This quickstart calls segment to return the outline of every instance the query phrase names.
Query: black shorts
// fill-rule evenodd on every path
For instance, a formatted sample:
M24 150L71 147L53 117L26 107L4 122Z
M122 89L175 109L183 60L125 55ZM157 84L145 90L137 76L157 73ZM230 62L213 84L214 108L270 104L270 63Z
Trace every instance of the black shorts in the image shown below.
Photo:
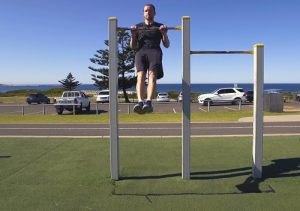
M142 48L138 50L135 55L135 62L136 70L139 71L145 71L152 70L156 71L157 75L157 79L159 79L163 77L164 73L163 74L162 59L162 53L161 49L153 48Z

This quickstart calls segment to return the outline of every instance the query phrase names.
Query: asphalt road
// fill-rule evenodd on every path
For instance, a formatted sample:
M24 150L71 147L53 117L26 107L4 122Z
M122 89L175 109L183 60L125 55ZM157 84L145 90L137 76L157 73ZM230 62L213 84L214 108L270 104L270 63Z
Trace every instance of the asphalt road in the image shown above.
M0 137L19 136L23 137L27 136L60 137L109 137L109 124L0 124ZM119 124L119 134L121 137L130 136L143 137L152 136L154 137L181 136L181 123L152 123L148 124ZM191 136L246 136L252 135L252 123L243 123L238 122L234 123L191 123ZM300 122L269 122L264 124L264 135L300 135Z

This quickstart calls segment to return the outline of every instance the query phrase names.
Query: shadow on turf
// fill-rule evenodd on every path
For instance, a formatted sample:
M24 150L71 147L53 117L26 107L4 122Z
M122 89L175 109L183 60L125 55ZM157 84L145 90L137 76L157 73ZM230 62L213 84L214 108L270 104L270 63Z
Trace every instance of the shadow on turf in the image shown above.
M0 156L0 159L6 159L12 157L10 156Z
M300 158L288 158L286 159L280 159L272 160L271 164L263 167L263 178L259 179L255 179L251 176L248 177L243 183L236 186L241 192L246 193L260 193L262 192L259 188L260 183L264 182L267 179L274 178L295 177L299 177L300 175ZM273 191L274 193L275 191L273 188L269 186Z
M194 172L191 173L191 180L205 180L222 179L250 175L243 183L236 185L237 188L241 194L246 193L273 193L276 191L268 184L268 190L261 190L259 186L263 182L267 179L271 178L292 177L300 177L300 158L289 158L285 159L280 159L272 160L271 164L263 167L263 179L255 179L251 176L252 168L248 167L232 169L216 171ZM174 173L170 174L147 176L135 176L121 177L120 180L135 180L158 179L169 178L173 177L177 177L181 176L181 173ZM231 194L236 194L235 192Z

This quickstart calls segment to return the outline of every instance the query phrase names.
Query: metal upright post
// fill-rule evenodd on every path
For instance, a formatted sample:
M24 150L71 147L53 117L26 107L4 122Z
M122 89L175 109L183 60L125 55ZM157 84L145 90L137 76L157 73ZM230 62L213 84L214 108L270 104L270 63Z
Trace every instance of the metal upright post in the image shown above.
M252 176L255 178L262 178L262 169L263 147L263 96L264 74L264 44L255 44L254 47L254 98L253 127L253 151L252 153L253 157L253 161Z
M190 90L190 16L182 16L182 55L183 59L182 70L182 90L183 94L182 109L182 179L190 179L190 95L191 97Z
M117 36L117 17L110 17L109 20L109 79L110 101L109 105L110 119L110 159L111 175L111 179L115 180L119 180L119 147L118 124L118 69L118 59Z
M43 115L45 115L45 104L43 102Z

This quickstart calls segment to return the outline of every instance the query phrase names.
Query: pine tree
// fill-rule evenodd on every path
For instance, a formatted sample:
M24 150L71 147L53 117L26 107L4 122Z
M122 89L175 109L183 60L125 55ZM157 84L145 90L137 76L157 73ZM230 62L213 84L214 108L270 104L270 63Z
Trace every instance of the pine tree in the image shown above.
M118 72L119 76L118 81L119 89L122 89L125 100L125 102L130 102L127 94L126 89L133 87L136 83L136 77L134 74L135 70L134 69L134 58L135 52L130 47L130 36L128 32L124 31L118 31L117 37L118 45L118 56L119 62L118 66L119 66ZM88 67L93 71L98 74L91 74L94 84L99 90L104 89L108 89L109 85L109 56L108 47L107 49L95 51L98 53L94 55L94 58L91 58L90 61L95 64L100 65L100 68ZM108 40L103 41L107 47L108 45Z
M71 72L67 75L66 79L65 79L58 81L58 82L62 84L65 90L71 91L76 89L78 85L79 86L80 85L79 81L74 81L76 80L71 73Z

